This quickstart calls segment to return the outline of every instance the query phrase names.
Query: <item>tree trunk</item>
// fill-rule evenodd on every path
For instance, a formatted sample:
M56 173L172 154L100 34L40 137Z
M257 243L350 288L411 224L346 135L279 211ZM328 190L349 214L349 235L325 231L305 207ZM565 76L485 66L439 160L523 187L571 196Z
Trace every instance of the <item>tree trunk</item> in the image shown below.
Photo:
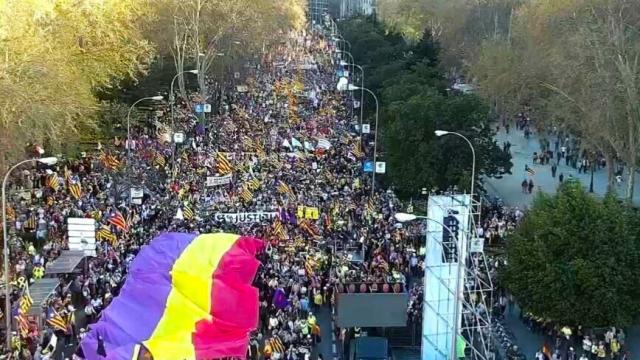
M629 175L628 173L628 179L627 190L626 194L628 203L632 203L633 201L634 192L635 178L636 167L633 163L628 166Z
M614 159L612 155L608 152L604 153L606 163L607 173L607 192L610 192L614 190L615 186L615 168Z

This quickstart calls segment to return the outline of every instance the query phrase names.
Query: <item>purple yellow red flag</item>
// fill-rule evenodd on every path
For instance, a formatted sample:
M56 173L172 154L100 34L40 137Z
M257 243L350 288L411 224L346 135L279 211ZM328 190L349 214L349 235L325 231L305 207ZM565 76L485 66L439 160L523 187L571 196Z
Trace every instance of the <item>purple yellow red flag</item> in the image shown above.
M258 290L251 285L259 264L254 255L263 247L263 242L254 238L230 234L202 234L164 233L153 239L149 245L144 247L131 265L128 277L119 295L103 313L101 319L93 325L81 344L86 360L109 359L135 360L143 354L150 354L154 360L207 359L245 356L250 332L258 326ZM99 341L102 355L98 354Z

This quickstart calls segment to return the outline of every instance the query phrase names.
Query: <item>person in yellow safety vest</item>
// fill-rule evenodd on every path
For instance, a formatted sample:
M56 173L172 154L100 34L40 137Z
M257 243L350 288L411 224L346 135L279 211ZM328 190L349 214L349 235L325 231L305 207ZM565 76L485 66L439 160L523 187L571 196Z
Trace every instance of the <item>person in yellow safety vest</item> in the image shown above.
M620 350L620 344L616 338L613 338L611 341L610 346L611 350L611 354L613 358L617 357L618 354Z
M606 351L605 346L603 341L601 341L597 349L597 355L598 359L604 359L606 356Z
M307 321L308 320L302 320L300 324L301 332L303 336L305 336L309 334L309 327L310 327Z
M307 321L310 327L316 324L316 318L311 311L308 316Z

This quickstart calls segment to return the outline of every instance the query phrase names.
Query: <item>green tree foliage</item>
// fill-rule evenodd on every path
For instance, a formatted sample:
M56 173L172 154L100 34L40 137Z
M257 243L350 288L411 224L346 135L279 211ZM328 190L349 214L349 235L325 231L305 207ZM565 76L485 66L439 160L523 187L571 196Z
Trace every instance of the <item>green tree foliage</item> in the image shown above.
M510 155L502 151L492 139L494 135L489 126L488 108L477 96L458 94L447 90L448 81L439 68L440 45L433 37L430 31L425 31L421 40L409 45L399 33L369 19L355 19L342 24L344 37L352 44L352 52L357 62L365 68L365 86L378 94L381 105L381 116L378 133L384 159L387 163L387 173L383 180L395 187L399 195L409 197L419 193L422 187L444 189L457 184L459 189L468 191L471 180L472 156L467 144L461 139L453 137L437 138L433 131L438 130L458 131L472 140L476 153L476 175L495 176L511 171ZM366 101L366 109L371 116L375 106L374 102Z
M593 327L616 325L627 326L640 314L640 305L637 300L640 296L640 237L637 230L640 225L638 215L632 208L620 203L611 194L601 201L587 194L578 182L570 181L561 186L557 194L552 196L539 192L530 212L516 232L508 239L507 254L508 265L502 276L504 283L517 298L525 310L563 324Z

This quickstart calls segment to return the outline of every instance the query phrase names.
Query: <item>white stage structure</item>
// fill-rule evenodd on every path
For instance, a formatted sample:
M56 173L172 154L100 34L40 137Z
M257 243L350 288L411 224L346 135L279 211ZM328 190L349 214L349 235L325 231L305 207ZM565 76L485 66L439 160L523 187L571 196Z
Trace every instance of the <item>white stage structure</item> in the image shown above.
M422 360L451 360L462 358L477 360L493 359L490 349L490 313L492 297L492 285L485 256L476 235L476 222L480 214L480 204L475 202L469 194L430 196L428 202L428 218L426 226L425 282L423 314ZM463 341L466 345L466 356L455 351Z

